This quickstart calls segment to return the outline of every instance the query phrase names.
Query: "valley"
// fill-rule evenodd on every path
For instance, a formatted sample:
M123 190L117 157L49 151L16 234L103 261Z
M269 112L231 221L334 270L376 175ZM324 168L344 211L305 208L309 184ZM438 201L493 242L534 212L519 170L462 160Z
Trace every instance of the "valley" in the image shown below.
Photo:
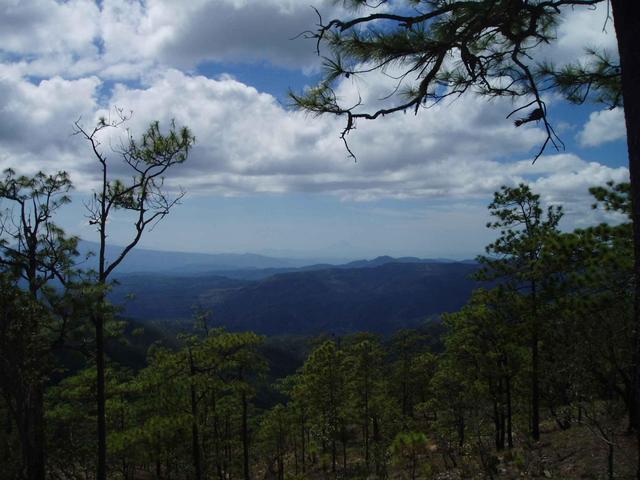
M195 310L211 312L211 324L236 331L249 330L268 335L296 334L315 335L322 333L344 334L359 331L369 331L388 334L400 328L414 327L442 313L455 311L462 307L479 283L470 278L479 266L471 262L438 261L407 258L380 257L369 261L357 261L339 265L320 264L295 268L241 268L197 274L133 273L119 275L111 294L111 300L122 307L122 316L141 321L151 319L163 322L183 324L191 322Z

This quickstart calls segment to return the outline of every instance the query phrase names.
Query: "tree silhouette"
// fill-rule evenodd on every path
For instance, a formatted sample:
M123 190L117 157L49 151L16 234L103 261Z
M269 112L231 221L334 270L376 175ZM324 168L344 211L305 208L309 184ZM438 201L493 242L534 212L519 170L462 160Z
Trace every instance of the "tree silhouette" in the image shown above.
M634 384L636 410L640 410L640 188L640 91L637 87L640 76L640 2L621 0L410 0L405 2L346 0L341 3L354 11L354 17L325 21L319 13L318 30L303 33L305 37L315 40L318 54L326 47L330 53L324 58L325 74L318 84L302 93L289 93L295 105L314 114L331 114L347 118L341 136L350 155L354 155L347 142L347 135L355 128L357 120L372 120L388 115L409 110L416 113L447 98L475 93L489 97L510 97L517 105L509 116L523 111L524 116L516 121L516 126L532 121L541 122L547 136L534 157L534 162L551 145L558 150L565 147L554 131L542 94L547 90L557 91L573 102L597 101L611 107L623 105L626 125L634 238L635 277L634 326L631 331L636 346ZM594 7L599 4L609 6L607 21L613 20L617 39L619 61L611 58L602 50L592 49L587 63L556 66L547 63L539 54L539 46L555 42L555 28L564 12L576 7ZM353 105L342 105L333 88L340 79L386 71L392 66L398 69L396 89L388 96L391 105L369 111L362 109L362 99ZM640 442L640 425L635 426Z
M72 281L75 277L74 258L77 254L77 237L66 237L64 231L55 224L53 219L58 210L70 201L68 194L72 187L70 179L64 171L49 176L40 171L32 177L18 176L9 168L0 181L0 201L4 208L0 213L0 274L5 295L2 300L0 331L2 342L0 353L3 373L0 377L0 389L5 396L20 434L23 476L31 480L44 480L46 466L45 443L44 394L46 381L53 369L51 358L53 352L64 345L72 327L70 319L73 311L69 302L73 290ZM51 287L52 280L63 287L57 291ZM26 287L27 294L20 293L18 289L22 285Z
M135 140L127 130L129 140L114 151L121 158L132 178L128 183L112 175L113 166L101 145L101 135L105 130L121 128L128 119L121 110L117 110L117 119L110 121L101 117L94 128L87 130L77 120L74 132L88 142L99 165L100 185L87 206L90 224L95 225L99 236L98 271L95 279L100 288L92 318L95 329L97 378L98 446L97 480L106 480L106 457L105 378L104 328L106 319L105 298L105 288L111 274L140 240L143 233L165 217L184 195L182 191L171 197L164 187L164 177L168 170L186 161L195 139L187 127L176 128L175 121L171 123L168 134L161 133L159 122L153 122L139 140ZM109 222L116 210L124 210L133 214L135 218L132 238L120 253L110 264L106 259L106 248Z

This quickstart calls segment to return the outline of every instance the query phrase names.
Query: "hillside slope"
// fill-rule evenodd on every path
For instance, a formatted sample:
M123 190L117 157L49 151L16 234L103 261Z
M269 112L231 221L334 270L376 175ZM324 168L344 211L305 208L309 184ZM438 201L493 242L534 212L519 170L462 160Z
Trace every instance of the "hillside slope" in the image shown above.
M362 268L339 268L281 273L259 281L235 280L219 276L200 276L180 277L139 275L123 277L113 296L115 302L125 301L125 294L132 293L134 298L125 302L124 314L137 319L185 320L191 316L193 306L213 310L212 323L236 330L251 330L264 334L314 334L322 332L345 333L363 330L387 333L399 328L414 326L430 316L459 309L467 300L471 292L479 284L469 278L478 266L462 263L387 263L376 267Z

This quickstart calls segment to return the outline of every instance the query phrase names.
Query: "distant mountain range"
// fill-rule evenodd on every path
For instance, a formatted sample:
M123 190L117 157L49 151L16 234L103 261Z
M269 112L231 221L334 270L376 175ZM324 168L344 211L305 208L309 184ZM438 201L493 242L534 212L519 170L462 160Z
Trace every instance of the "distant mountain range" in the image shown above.
M241 254L211 254L153 250L138 248L134 248L118 267L118 273L161 273L184 274L202 273L214 271L226 271L256 269L283 268L297 268L317 262L317 259L300 259L278 258L249 253ZM85 241L79 241L79 250L82 257L86 257L90 252L97 253L100 247L97 243ZM118 246L108 245L106 251L107 261L112 262L118 257L123 248ZM85 264L88 268L97 265L95 257L90 256Z
M223 272L228 276L251 279L264 278L271 275L300 269L315 270L327 268L363 268L379 266L389 262L404 263L454 263L454 260L438 258L434 259L422 259L415 257L400 257L380 256L371 260L358 260L345 263L346 260L317 258L300 258L276 257L250 253L230 253L218 254L165 251L140 248L133 248L118 267L117 274L142 273L159 273L176 275L209 274L213 272ZM81 258L87 258L84 268L97 268L96 254L100 246L94 242L80 240L78 248ZM124 247L107 244L106 253L107 261L112 263L119 255ZM253 275L248 270L256 271Z
M469 277L478 267L472 262L455 262L443 259L395 258L384 256L369 260L360 260L340 265L320 264L297 266L290 259L278 259L256 255L221 255L183 254L139 250L132 253L127 269L120 269L111 297L115 303L123 305L123 315L139 320L159 320L173 322L190 322L194 307L213 310L212 323L236 330L251 330L265 334L315 334L323 332L344 333L359 330L366 330L387 333L402 327L416 326L427 318L458 309L466 302L473 288L479 285ZM193 263L191 268L180 267L180 260L202 260L203 264ZM143 271L155 266L165 271Z
M276 275L238 289L228 291L226 295L209 297L204 291L199 299L203 305L210 305L213 310L213 321L233 329L252 330L266 334L315 334L323 332L342 334L357 331L388 333L404 327L415 327L427 319L449 311L455 311L462 307L477 284L469 276L478 268L474 265L451 263L399 263L389 262L376 267L342 268L294 272Z

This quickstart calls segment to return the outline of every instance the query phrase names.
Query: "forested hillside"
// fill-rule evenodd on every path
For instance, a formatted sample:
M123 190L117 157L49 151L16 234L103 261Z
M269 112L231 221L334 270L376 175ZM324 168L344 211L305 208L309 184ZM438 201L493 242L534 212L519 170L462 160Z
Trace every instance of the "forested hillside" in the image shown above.
M390 333L400 328L417 326L427 318L460 309L477 283L470 277L478 268L477 264L453 263L394 262L389 258L383 262L365 262L337 267L303 268L295 272L279 273L257 281L235 280L216 275L176 276L142 274L121 276L111 295L114 303L124 305L123 315L142 321L152 319L183 324L191 318L194 308L212 311L212 323L232 330L250 330L263 334L315 334L330 332L342 334L363 330L382 333Z
M568 233L557 230L562 208L541 209L539 197L525 185L498 191L489 209L500 235L477 264L388 263L374 268L319 270L281 274L256 283L212 277L216 287L232 291L218 309L237 307L238 317L258 329L300 334L302 328L289 317L274 315L287 309L310 322L331 333L317 337L285 336L269 338L250 331L231 331L215 326L217 320L204 310L196 310L190 326L129 324L112 309L107 311L106 426L110 478L291 478L362 477L457 478L582 478L587 475L627 478L634 471L632 429L632 344L627 332L632 305L630 224L600 225ZM47 304L32 299L5 276L2 292L2 415L10 421L0 435L0 452L7 478L20 477L31 412L23 398L41 384L47 473L50 478L85 478L93 475L96 444L95 374L85 341L87 301L82 295L83 284L48 291ZM392 314L395 295L409 291L418 319L436 298L451 311L416 329L399 329ZM628 184L591 189L599 209L629 213ZM466 304L455 310L462 278L477 282ZM358 298L351 310L339 310L339 294ZM275 323L260 325L254 312L269 312ZM52 333L66 331L63 345ZM335 325L360 332L344 335ZM338 323L322 322L322 313ZM168 282L167 294L176 286Z
M211 272L234 271L248 273L254 270L276 269L280 270L295 269L315 262L311 259L276 258L257 254L209 254L151 250L147 249L137 249L129 254L119 270L120 274L144 274L157 273L165 275L190 275L205 274ZM96 268L95 261L95 255L99 248L99 244L87 241L80 241L78 247L79 255L88 257L87 268ZM106 255L109 262L116 260L124 248L107 244Z
M298 0L4 0L0 10L0 480L640 480L640 0L314 0L312 6Z

